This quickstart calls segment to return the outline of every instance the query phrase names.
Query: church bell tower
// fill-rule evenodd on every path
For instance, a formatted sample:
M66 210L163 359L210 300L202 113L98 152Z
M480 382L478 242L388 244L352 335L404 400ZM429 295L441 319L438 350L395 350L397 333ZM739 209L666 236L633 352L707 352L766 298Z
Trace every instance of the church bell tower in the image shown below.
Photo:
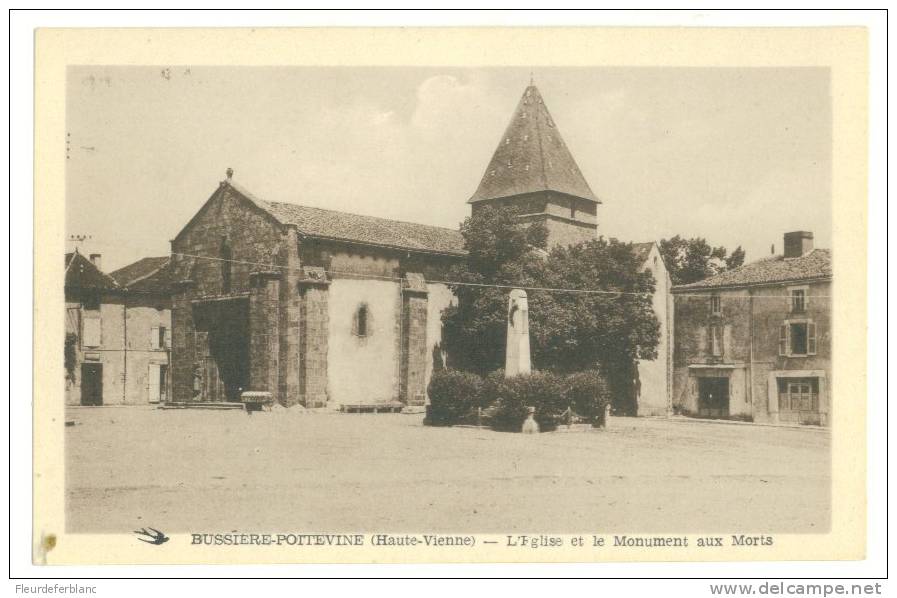
M527 87L474 195L468 200L474 214L485 206L513 206L520 210L519 218L526 223L543 222L548 230L548 246L573 244L597 238L597 205L602 203L593 193L563 140L536 86L531 84Z

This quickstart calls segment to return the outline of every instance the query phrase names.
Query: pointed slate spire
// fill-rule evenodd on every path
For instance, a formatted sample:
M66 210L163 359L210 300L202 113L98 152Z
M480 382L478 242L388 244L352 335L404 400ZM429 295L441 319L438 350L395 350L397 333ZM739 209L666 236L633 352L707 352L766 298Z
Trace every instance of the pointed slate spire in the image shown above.
M537 87L531 84L527 87L474 195L469 199L469 203L536 192L553 191L581 198L597 203L601 203L593 193L563 140L549 112Z

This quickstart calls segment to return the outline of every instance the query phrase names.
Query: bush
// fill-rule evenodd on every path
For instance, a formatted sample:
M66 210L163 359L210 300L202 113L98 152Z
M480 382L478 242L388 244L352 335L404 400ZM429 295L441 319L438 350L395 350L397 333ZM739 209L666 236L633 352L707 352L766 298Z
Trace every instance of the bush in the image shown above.
M527 407L534 407L536 420L542 432L553 431L561 424L576 420L570 416L575 415L595 426L604 425L605 409L611 398L610 386L599 371L593 370L575 373L567 376L541 371L506 379L503 370L494 371L484 378L472 373L451 369L433 370L428 390L430 401L425 424L435 426L448 426L478 421L477 410L482 408L483 422L487 421L496 430L518 432L527 416Z
M601 426L605 425L606 406L611 403L611 393L607 382L600 372L592 370L572 374L568 379L570 404L575 413L586 420L594 426Z
M483 380L480 376L467 372L449 369L433 370L428 389L430 404L427 411L426 424L436 426L448 426L460 423L471 416L477 408L482 406L483 386Z
M70 382L75 382L76 378L75 370L77 358L76 351L77 351L78 337L73 333L66 333L65 337L64 354L65 379Z
M487 401L495 405L495 411L491 418L492 427L498 430L519 432L527 414L527 407L535 407L535 418L543 432L554 430L564 419L569 406L566 379L553 373L536 371L528 375L522 375L507 379L503 378L503 371L490 374L484 387L484 394Z

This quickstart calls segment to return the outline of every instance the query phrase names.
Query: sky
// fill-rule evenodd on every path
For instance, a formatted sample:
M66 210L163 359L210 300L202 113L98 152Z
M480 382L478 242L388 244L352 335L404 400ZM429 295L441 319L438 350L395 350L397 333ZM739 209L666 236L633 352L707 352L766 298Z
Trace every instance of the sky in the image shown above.
M470 213L468 204L531 76L529 68L243 67L68 67L67 102L66 234L90 236L79 249L103 254L103 267L107 272L147 256L167 255L173 238L216 189L229 167L235 169L234 180L261 198L454 228ZM705 237L710 244L745 248L748 262L781 250L784 231L813 230L817 247L831 247L831 101L827 68L606 68L538 68L531 74L567 145L595 194L603 201L598 210L599 234L639 243L678 235Z

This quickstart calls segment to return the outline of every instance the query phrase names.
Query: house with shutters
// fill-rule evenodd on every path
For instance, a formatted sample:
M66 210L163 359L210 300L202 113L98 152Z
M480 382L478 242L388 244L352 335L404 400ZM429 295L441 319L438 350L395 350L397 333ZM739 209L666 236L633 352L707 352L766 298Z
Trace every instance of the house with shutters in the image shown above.
M110 274L102 272L100 254L91 254L89 260L77 250L65 255L65 305L66 315L65 360L65 399L67 405L99 406L104 405L142 405L166 401L169 394L170 301L168 278L169 257L145 258Z
M832 272L830 250L814 248L812 231L797 231L784 234L784 252L730 270L698 282L673 287L675 315L673 407L676 411L700 417L747 419L758 422L828 425L832 408L831 369L832 316L831 311Z

